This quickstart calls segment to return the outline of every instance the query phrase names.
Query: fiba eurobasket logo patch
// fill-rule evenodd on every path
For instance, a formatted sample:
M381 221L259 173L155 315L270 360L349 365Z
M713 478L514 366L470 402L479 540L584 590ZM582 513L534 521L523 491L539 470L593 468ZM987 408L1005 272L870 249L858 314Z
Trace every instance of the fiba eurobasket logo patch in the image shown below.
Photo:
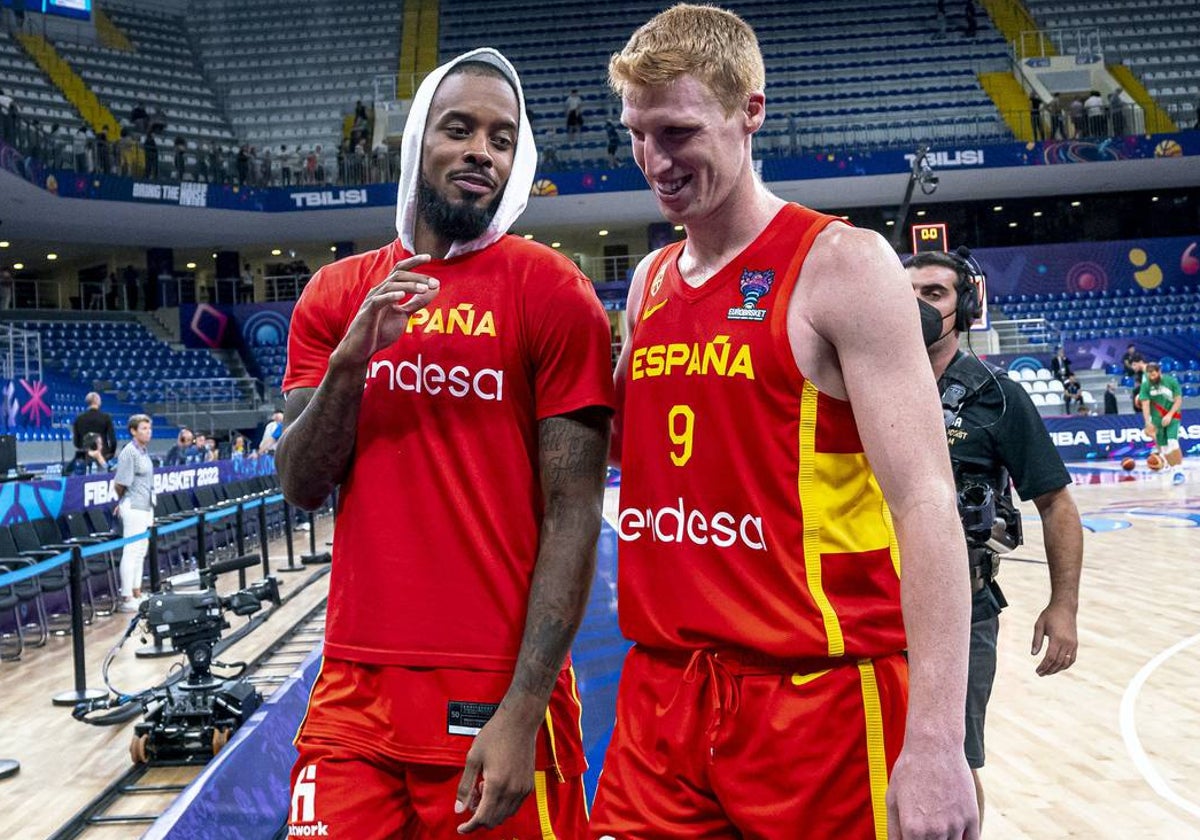
M739 290L743 297L742 306L728 309L727 317L729 320L752 321L760 322L766 318L767 310L757 308L758 301L770 291L774 278L774 270L757 271L749 269L743 269L739 284Z

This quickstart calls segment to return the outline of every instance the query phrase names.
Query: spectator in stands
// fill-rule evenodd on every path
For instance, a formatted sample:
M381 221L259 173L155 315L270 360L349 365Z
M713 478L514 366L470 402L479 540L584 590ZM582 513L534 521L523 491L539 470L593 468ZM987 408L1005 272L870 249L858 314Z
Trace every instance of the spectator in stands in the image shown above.
M1043 118L1043 102L1036 91L1031 89L1029 98L1030 112L1030 117L1032 132L1032 138L1035 142L1045 140L1045 132Z
M0 88L0 139L10 143L15 139L16 127L17 108L14 98Z
M79 126L71 139L71 151L74 156L74 168L76 168L76 172L88 172L88 130L82 126Z
M257 456L272 455L284 429L284 415L282 411L277 409L272 415L271 419L264 428L263 434L257 450Z
M1063 396L1065 413L1070 414L1072 410L1072 401L1076 401L1079 407L1083 407L1083 399L1081 391L1081 387L1075 376L1072 372L1067 378L1064 384Z
M1087 120L1087 127L1088 135L1093 138L1100 138L1106 136L1105 127L1105 103L1099 91L1093 89L1083 104Z
M210 163L210 167L211 179L213 183L224 183L226 171L224 164L224 158L219 142L212 140L207 152Z
M231 459L235 461L241 461L247 456L247 442L245 436L239 433L235 433L231 442L230 453Z
M115 511L122 523L122 535L127 538L145 532L153 523L153 463L148 454L148 447L152 434L152 420L145 414L134 414L129 418L128 427L133 439L122 449L118 459L116 473L113 480L113 487L119 501ZM123 601L117 607L118 612L137 612L141 592L147 544L145 539L125 544L120 563L120 592Z
M149 180L158 180L159 176L159 163L157 142L152 131L146 133L143 143L143 149L145 157L145 177Z
M252 272L250 263L243 264L243 269L238 282L238 286L237 303L252 303L254 299L254 278Z
M1052 376L1065 384L1066 379L1073 374L1070 360L1067 356L1064 347L1060 346L1056 348L1056 353L1051 359L1049 368Z
M125 178L134 175L137 142L128 128L122 127L117 145L118 173Z
M937 0L936 11L936 31L934 37L937 40L944 40L947 35L947 17L945 0Z
M133 127L140 133L146 133L149 127L149 116L142 102L138 101L131 109L129 119Z
M1053 140L1063 140L1067 139L1067 135L1062 104L1058 95L1056 93L1046 105L1046 111L1050 118L1051 129L1049 137Z
M281 144L278 159L279 163L281 186L292 186L294 158L293 154L289 152L286 144Z
M966 38L973 38L977 33L977 11L973 0L966 0L964 6L965 28L964 33Z
M1118 402L1116 392L1116 385L1115 381L1109 381L1106 386L1106 390L1104 396L1104 413L1107 415L1114 415L1119 413Z
M249 179L249 144L242 144L239 148L236 159L236 166L237 182L239 186L245 186Z
M565 102L566 126L569 142L575 142L583 128L582 101L577 89L572 88Z
M194 453L194 435L190 429L184 427L179 430L176 442L168 451L163 461L163 466L179 466L189 463Z
M1108 96L1108 107L1113 137L1121 137L1126 134L1125 119L1125 107L1122 97L1122 88L1118 87Z
M260 183L264 186L270 186L272 182L272 167L273 163L270 148L265 146L263 151L259 157Z
M95 139L95 151L96 171L103 174L110 174L112 170L112 155L111 150L112 138L109 125L105 124Z
M184 180L187 145L186 139L181 135L177 135L173 142L174 156L174 179L180 181Z
M612 120L606 120L605 124L605 128L607 140L607 150L608 164L610 168L615 168L619 165L618 156L618 149L620 141L618 132Z
M1086 133L1085 110L1083 99L1080 96L1076 96L1071 102L1069 110L1074 133L1073 135L1075 139L1082 138Z
M153 106L151 109L147 119L148 127L148 132L159 134L164 133L167 126L167 121L164 114L158 106Z
M1135 376L1141 368L1137 366L1145 361L1143 356L1133 343L1130 343L1122 358L1123 372L1125 376Z
M89 457L85 437L90 434L96 435L101 443L100 452L104 461L116 455L117 447L114 424L111 415L101 410L102 399L98 392L89 392L85 397L85 411L78 415L73 422L72 433L76 459Z
M0 268L0 310L6 310L12 307L14 299L15 285L15 280L9 268L5 267Z
M195 448L194 463L201 463L216 460L217 455L214 440L203 433L198 432L195 436Z

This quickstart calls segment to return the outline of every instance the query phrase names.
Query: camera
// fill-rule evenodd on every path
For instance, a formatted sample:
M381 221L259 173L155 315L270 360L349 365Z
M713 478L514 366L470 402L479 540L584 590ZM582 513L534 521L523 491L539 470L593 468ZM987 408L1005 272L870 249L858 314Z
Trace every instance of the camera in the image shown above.
M996 554L1002 554L1013 550L1023 542L1020 516L1009 498L996 493L991 485L984 483L967 483L958 491L958 510L969 548L974 549L985 548Z
M146 711L144 719L135 725L130 754L134 762L177 760L189 762L206 761L224 745L232 733L246 721L262 703L262 695L244 679L221 679L211 674L213 649L229 624L225 615L249 616L261 610L265 602L281 604L277 579L269 576L225 597L218 594L214 585L218 572L211 569L201 572L201 592L161 592L150 596L139 607L139 618L158 642L169 640L173 649L185 653L190 667L186 680L178 685L154 690L141 700Z
M101 447L101 436L95 432L88 432L83 435L82 440L84 450L90 452L99 450Z

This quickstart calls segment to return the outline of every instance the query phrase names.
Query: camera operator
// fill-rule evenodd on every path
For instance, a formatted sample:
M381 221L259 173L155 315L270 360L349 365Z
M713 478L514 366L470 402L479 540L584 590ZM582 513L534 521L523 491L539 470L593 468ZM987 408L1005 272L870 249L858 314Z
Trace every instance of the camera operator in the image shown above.
M984 764L984 721L995 673L999 612L1007 604L995 579L1000 554L1021 544L1020 514L1012 500L1012 484L1023 499L1032 499L1041 517L1051 588L1050 600L1034 624L1031 655L1039 654L1048 635L1047 651L1035 671L1042 677L1067 669L1074 663L1077 646L1076 618L1083 543L1081 520L1068 488L1072 482L1029 396L1002 371L959 349L959 337L980 314L978 291L972 277L980 273L964 248L956 254L926 251L905 261L917 297L934 309L922 307L929 355L942 397L948 442L971 563L973 602L966 717L966 755L973 772L982 820L984 797L978 771Z

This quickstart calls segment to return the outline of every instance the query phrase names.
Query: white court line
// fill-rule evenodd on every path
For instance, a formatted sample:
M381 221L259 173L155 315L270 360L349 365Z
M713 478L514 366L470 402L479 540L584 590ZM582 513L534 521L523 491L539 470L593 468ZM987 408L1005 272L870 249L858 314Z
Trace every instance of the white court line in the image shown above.
M1143 667L1128 685L1122 698L1119 715L1121 732L1127 750L1136 767L1154 791L1163 798L1192 815L1200 818L1200 804L1187 800L1175 792L1156 770L1141 744L1136 732L1135 707L1141 689L1155 670L1173 656L1200 641L1200 633L1181 641L1160 653Z

